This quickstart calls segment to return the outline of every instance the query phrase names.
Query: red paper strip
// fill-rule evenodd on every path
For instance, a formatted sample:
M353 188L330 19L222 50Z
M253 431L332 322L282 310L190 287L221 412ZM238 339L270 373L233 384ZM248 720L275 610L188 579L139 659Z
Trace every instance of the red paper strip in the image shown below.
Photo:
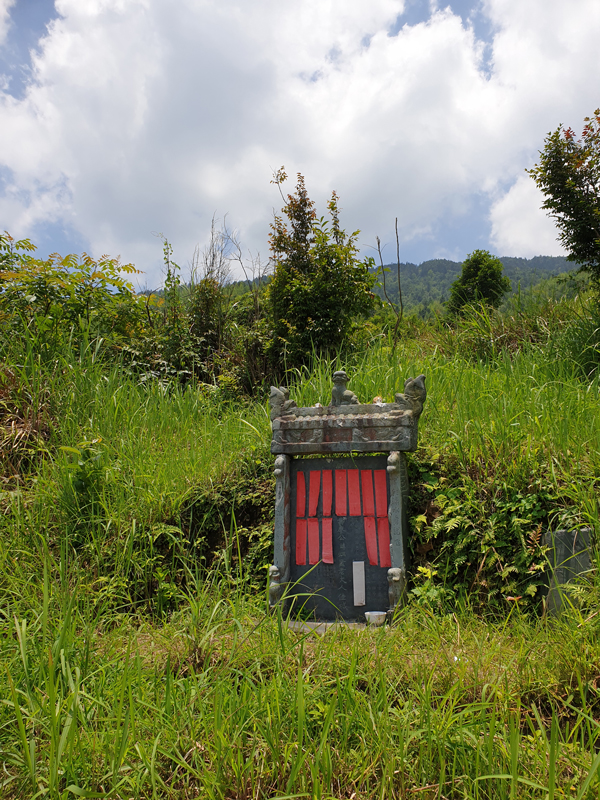
M309 504L308 517L315 517L317 513L318 502L320 490L321 472L320 470L311 470L309 474Z
M387 477L386 470L374 470L375 495L377 514L378 517L383 517L388 515L387 498Z
M346 477L346 470L335 470L335 512L336 516L341 517L347 516L347 500Z
M333 495L332 486L332 470L323 470L322 475L322 489L323 493L322 498L322 513L324 517L330 517L332 508L332 499Z
M307 533L307 521L304 519L298 519L296 522L296 565L306 565L306 555Z
M366 517L375 517L375 512L373 488L372 470L361 470L362 486L363 512Z
M364 522L365 540L369 565L378 566L377 547L376 522L375 517L368 517L364 516Z
M322 561L326 564L333 564L334 562L333 556L332 535L332 520L330 516L329 518L322 518Z
M378 517L377 522L378 539L380 559L379 563L380 567L391 567L390 538L389 521L387 516L385 517Z
M298 472L297 475L296 500L296 517L299 518L305 517L306 513L306 495L305 476L303 472Z
M348 470L348 489L349 511L349 516L361 516L360 486L359 483L359 471L357 468L352 470Z
M310 518L307 520L308 530L308 545L309 563L310 565L317 564L319 560L320 543L319 538L319 520L316 518Z

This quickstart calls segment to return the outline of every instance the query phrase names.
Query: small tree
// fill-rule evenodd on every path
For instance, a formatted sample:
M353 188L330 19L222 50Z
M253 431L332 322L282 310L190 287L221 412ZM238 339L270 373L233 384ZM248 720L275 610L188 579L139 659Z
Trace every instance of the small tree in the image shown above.
M540 162L528 171L545 196L542 206L555 221L560 232L558 238L569 252L568 259L581 265L581 270L588 272L596 286L600 288L600 107L592 116L586 118L581 139L577 140L572 129L558 128L546 138L544 148L540 153Z
M83 324L87 329L87 334L110 339L113 344L127 339L136 331L143 328L146 316L146 299L137 295L132 284L121 274L140 274L132 264L121 264L119 259L104 255L96 260L85 253L80 257L73 254L62 257L55 253L42 260L29 255L37 248L28 240L15 241L6 231L0 237L0 318L5 336L20 336L24 325L31 331L35 328L48 349L71 336L71 328L79 332Z
M285 356L288 366L297 366L306 363L312 351L333 353L346 341L355 317L368 313L374 306L374 297L371 290L374 280L369 271L370 260L358 260L357 231L348 236L340 227L337 195L334 191L327 207L332 222L316 217L315 204L307 195L303 176L298 174L296 194L288 196L282 211L287 218L288 224L279 216L275 216L270 239L272 258L275 266L273 278L268 289L268 299L272 317L273 335L269 353L276 364L281 365ZM274 177L274 182L280 187L286 177L283 167Z
M452 284L450 298L447 304L447 309L450 314L460 314L465 306L480 303L494 307L498 307L504 295L511 287L510 281L503 273L503 264L497 257L493 256L486 250L474 250L462 264L462 272L459 278Z

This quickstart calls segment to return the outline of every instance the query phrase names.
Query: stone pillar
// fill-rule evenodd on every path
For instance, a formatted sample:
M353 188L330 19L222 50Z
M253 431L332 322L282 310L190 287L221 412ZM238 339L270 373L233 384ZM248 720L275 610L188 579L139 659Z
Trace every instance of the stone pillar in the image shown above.
M271 607L277 604L281 598L290 575L290 473L291 457L287 455L278 455L275 460L274 471L276 479L274 531L274 563L269 572L270 580L269 601Z
M388 515L390 528L392 566L388 571L388 577L389 611L393 613L394 608L399 604L403 603L406 590L406 545L408 534L408 530L406 505L408 496L408 482L405 453L398 451L391 451L387 463L387 471L389 476L390 490Z

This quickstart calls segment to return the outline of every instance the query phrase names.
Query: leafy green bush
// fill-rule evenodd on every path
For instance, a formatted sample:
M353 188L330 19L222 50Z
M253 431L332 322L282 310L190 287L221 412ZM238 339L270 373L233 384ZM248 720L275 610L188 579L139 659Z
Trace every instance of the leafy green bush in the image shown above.
M299 174L295 195L288 195L282 213L288 218L289 228L281 216L275 216L270 241L275 271L267 292L274 334L269 349L274 365L294 368L307 363L313 353L334 353L346 342L355 319L368 313L375 306L371 289L375 279L369 272L371 261L358 260L357 231L349 236L340 227L337 194L333 193L328 205L331 223L316 216L315 203L308 197L303 176ZM281 169L274 180L279 185L287 178Z
M522 484L508 483L492 469L488 472L473 467L473 476L463 475L453 470L453 459L449 459L443 467L439 460L434 463L419 459L411 462L411 484L414 488L411 500L411 525L414 535L412 545L416 562L414 595L422 602L429 602L439 610L455 603L458 598L468 599L471 608L500 609L505 601L518 596L523 606L540 604L547 583L545 551L541 545L542 532L550 527L550 517L556 513L560 500L555 487L542 469Z
M76 341L83 334L87 337L106 337L110 344L120 344L139 332L146 325L147 299L136 295L132 286L121 274L138 274L134 267L106 255L97 260L84 253L80 258L75 255L61 256L53 254L43 261L28 254L36 249L29 240L16 241L6 232L0 238L0 313L5 347L12 347L14 337L22 338L33 333L37 338L36 347L39 355L50 357L61 344L74 336Z
M461 276L451 285L450 298L447 304L447 310L452 315L460 314L466 306L480 304L495 307L499 305L504 295L511 287L510 280L503 275L503 265L501 261L485 250L475 250L463 262Z

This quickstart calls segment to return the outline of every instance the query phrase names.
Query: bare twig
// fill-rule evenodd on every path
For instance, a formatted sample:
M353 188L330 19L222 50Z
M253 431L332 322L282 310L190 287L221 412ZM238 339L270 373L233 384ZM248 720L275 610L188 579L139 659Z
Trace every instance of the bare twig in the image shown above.
M392 342L392 353L394 353L397 345L399 328L403 315L403 302L400 277L400 256L398 226L398 220L396 217L395 226L397 250L397 272L398 286L399 302L395 303L391 300L387 292L386 281L386 271L383 262L381 243L380 238L376 236L377 248L383 281L382 288L386 299L396 316L396 322L394 328Z
M254 307L254 317L256 322L260 317L260 291L263 283L268 274L270 262L264 263L261 259L259 254L254 255L249 250L247 258L244 257L237 233L234 231L230 232L225 226L224 231L229 243L231 253L230 259L238 263L242 271L249 290L252 294Z
M394 305L387 292L385 273L385 268L383 263L381 243L379 236L376 236L377 247L377 251L379 256L380 266L381 271L383 280L383 287L384 295L389 305L393 308Z
M399 244L398 223L398 219L396 216L395 221L395 229L397 249L397 278L398 284L399 306L400 307L399 322L403 316L403 298L401 286L400 265L400 248Z

